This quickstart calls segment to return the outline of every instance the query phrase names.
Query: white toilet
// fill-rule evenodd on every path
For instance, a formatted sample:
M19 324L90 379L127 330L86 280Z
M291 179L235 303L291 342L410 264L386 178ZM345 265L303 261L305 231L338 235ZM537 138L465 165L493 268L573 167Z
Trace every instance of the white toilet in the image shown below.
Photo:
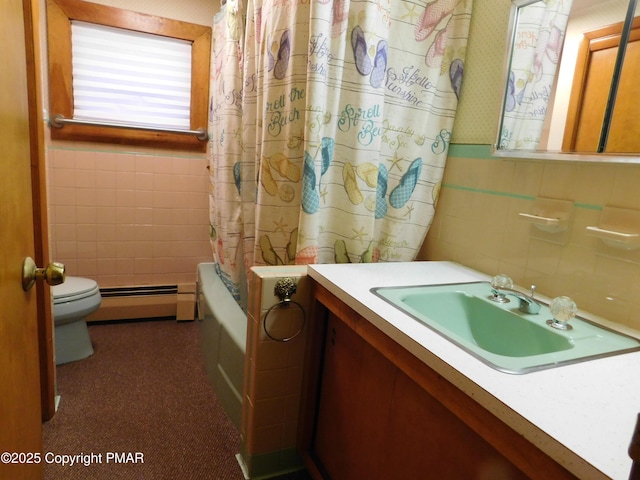
M90 314L99 308L101 301L101 297L97 282L87 278L67 276L64 283L52 287L55 349L55 364L59 365L83 359L93 354L93 349L85 319Z

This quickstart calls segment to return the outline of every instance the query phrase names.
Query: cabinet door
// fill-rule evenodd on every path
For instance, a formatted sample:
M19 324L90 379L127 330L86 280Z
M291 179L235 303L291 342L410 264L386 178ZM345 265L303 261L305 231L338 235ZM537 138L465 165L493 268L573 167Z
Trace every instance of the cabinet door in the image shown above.
M382 478L378 467L387 441L386 432L394 378L395 368L386 358L367 343L345 324L331 314L328 323L315 437L313 452L316 460L326 477L335 480L373 479Z
M387 449L384 456L384 461L380 468L378 478L412 480L434 479L445 480L517 480L528 478L498 452L432 396L406 375L399 370L396 379L388 432Z
M303 408L309 423L304 425L300 447L314 477L329 480L522 480L528 478L523 472L536 479L576 479L570 473L486 410L474 400L399 346L357 314L319 287L317 292L316 331L326 332L324 344L320 344L321 333L313 336L318 340L307 360L312 373L308 373L309 385ZM322 305L330 305L333 310L343 313L344 321L329 312L329 308Z

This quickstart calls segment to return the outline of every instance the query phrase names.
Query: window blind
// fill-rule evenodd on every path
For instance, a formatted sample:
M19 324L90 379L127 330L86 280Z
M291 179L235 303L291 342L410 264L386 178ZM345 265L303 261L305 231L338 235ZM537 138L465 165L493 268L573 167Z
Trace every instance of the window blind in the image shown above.
M190 129L191 75L191 43L192 42L72 20L72 62L74 119L181 129Z

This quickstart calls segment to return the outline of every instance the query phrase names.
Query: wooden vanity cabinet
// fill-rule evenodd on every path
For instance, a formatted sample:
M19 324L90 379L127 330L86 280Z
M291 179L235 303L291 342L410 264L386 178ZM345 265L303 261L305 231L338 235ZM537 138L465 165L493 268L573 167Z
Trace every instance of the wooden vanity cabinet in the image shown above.
M323 362L320 399L318 403L316 428L313 452L331 479L347 478L377 478L382 461L380 453L384 452L387 441L387 425L392 402L392 397L396 368L384 357L334 315L330 314L328 320Z
M314 309L311 319L305 371L305 388L301 413L300 448L309 470L315 479L348 480L472 479L513 480L530 478L551 479L571 479L575 477L481 406L316 283Z

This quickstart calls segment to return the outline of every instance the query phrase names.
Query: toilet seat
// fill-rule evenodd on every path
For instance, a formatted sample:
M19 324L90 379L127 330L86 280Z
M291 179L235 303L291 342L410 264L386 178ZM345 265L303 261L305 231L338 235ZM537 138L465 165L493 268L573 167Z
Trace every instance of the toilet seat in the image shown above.
M99 290L97 282L87 278L67 276L64 283L52 287L53 303L56 304L71 302L80 300L96 294Z

